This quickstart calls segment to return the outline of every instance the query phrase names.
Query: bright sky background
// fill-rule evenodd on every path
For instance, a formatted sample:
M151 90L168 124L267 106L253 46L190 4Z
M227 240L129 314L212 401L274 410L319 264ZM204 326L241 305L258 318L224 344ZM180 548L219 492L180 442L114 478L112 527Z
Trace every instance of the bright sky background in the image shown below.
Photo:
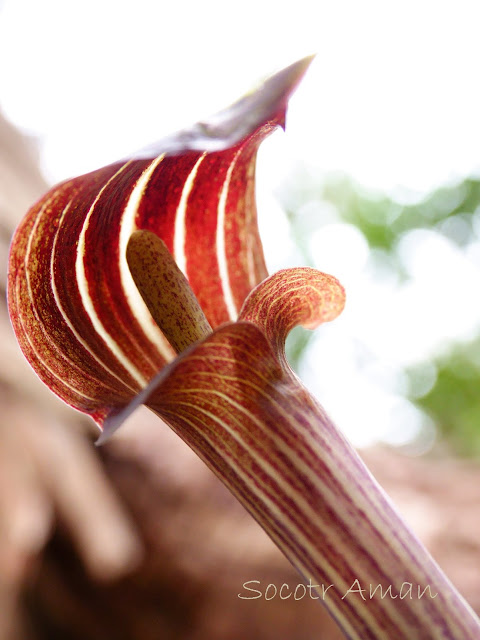
M275 136L263 146L260 161L259 209L271 266L296 258L284 222L271 194L300 159L321 177L326 172L342 170L366 186L417 196L446 181L480 170L480 85L478 81L480 5L476 0L434 1L278 1L244 0L238 4L217 0L165 2L148 0L0 0L0 106L13 122L40 140L44 170L52 182L101 166L224 107L271 72L315 51L318 56L290 106L286 136ZM477 240L465 255L438 234L407 234L399 244L412 280L402 288L384 274L379 278L361 232L334 219L310 240L320 268L338 275L347 287L349 304L343 318L320 332L303 373L341 425L358 444L376 438L390 438L397 421L402 428L392 439L406 440L419 424L427 422L403 396L401 368L437 353L448 340L476 331L480 325L480 305L467 294L467 286L480 290L480 219L477 215ZM445 277L455 291L455 303L447 314L443 302ZM355 348L360 343L369 355L368 366L359 366Z

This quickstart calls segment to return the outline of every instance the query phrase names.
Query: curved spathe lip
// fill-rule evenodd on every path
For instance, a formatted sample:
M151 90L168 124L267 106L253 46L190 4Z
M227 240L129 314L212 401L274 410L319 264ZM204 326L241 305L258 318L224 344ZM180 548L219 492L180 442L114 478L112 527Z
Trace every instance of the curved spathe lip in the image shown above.
M127 406L120 410L112 409L102 420L102 434L95 444L102 445L140 405L144 404L150 407L161 406L160 396L166 393L164 389L169 377L191 360L199 359L201 353L202 363L208 358L212 375L225 375L231 382L234 354L226 360L216 345L227 335L250 336L250 352L258 356L257 365L261 368L266 357L284 372L286 382L291 377L291 371L284 357L284 345L289 331L299 324L307 328L314 328L325 322L333 320L343 311L345 300L345 293L341 284L332 276L307 267L280 270L255 287L245 301L237 322L223 324L213 332L206 332L204 338L198 340L180 353L174 361L165 366ZM239 370L243 365L246 354L240 354L238 364ZM202 395L197 398L192 394L192 401L202 402ZM243 376L238 375L239 382ZM204 345L210 345L209 350Z

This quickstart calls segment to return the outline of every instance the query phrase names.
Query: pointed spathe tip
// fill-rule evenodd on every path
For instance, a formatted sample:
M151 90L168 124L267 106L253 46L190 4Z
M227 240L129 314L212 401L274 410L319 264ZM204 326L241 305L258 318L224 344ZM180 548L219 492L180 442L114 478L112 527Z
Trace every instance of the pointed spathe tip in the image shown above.
M189 150L210 152L219 151L235 145L265 125L269 125L273 129L276 125L284 128L285 114L289 99L296 89L316 55L312 54L305 57L278 71L227 108L200 122L189 128L180 131L135 154L135 158L155 157L161 153L176 154Z

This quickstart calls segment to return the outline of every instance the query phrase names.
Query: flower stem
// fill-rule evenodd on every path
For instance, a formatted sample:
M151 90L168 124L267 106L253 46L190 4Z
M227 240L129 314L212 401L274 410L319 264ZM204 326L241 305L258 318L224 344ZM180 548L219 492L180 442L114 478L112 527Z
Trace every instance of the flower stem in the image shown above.
M476 639L480 637L480 623L473 612L399 515L386 495L371 475L355 451L300 382L265 352L259 358L258 330L247 322L219 329L201 345L178 359L148 404L191 446L238 498L310 584L317 585L317 595L349 638L363 640L403 639L407 640Z

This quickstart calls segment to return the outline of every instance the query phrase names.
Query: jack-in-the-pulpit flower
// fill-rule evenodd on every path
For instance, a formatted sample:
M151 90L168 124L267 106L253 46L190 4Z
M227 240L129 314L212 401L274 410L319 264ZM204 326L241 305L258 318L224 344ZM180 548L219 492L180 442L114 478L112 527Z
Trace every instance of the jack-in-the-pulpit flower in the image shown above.
M257 225L254 192L255 159L259 144L276 126L283 126L288 99L311 61L307 58L274 75L264 85L208 121L174 135L139 155L65 182L51 189L29 212L17 230L12 244L9 272L9 308L16 335L25 356L42 380L67 403L91 416L103 430L101 441L111 434L129 413L142 403L157 413L196 451L246 507L318 593L348 637L362 639L479 639L479 621L399 516L349 444L287 366L283 344L290 329L297 324L310 328L335 318L344 305L344 290L335 278L309 268L288 269L267 277Z

